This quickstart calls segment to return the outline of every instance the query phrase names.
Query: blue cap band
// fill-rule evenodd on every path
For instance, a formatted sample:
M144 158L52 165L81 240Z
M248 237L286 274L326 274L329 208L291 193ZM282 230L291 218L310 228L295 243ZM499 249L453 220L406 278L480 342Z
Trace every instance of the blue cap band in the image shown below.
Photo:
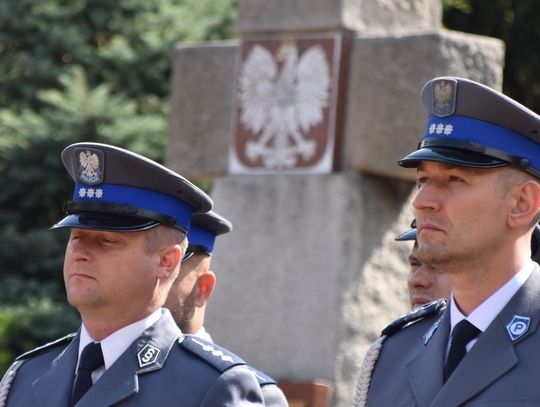
M127 205L148 210L171 217L176 219L176 223L185 229L189 229L193 209L191 205L170 195L150 190L133 187L110 184L101 184L93 186L79 183L76 183L73 195L73 200L77 202L84 202L109 203L121 205Z
M207 229L201 228L193 224L189 230L187 237L190 246L199 246L203 248L208 253L212 253L214 246L216 235L211 232Z
M540 146L532 140L520 134L503 127L484 121L463 116L458 115L454 115L447 117L439 117L434 115L430 115L423 139L438 138L442 138L476 142L484 146L496 149L518 158L526 158L531 166L536 169L540 169Z

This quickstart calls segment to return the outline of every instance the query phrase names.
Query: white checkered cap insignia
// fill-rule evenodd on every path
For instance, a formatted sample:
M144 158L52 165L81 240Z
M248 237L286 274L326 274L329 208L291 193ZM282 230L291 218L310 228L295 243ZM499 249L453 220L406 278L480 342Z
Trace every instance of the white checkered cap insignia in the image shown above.
M79 198L95 198L100 199L103 197L103 193L104 193L102 188L92 188L80 187L78 191L78 194Z
M441 123L435 124L437 123L432 123L429 128L428 130L429 134L436 134L438 135L442 134L447 135L451 135L454 129L452 124L445 124Z
M156 362L158 355L161 351L159 349L147 343L137 354L138 361L140 369Z

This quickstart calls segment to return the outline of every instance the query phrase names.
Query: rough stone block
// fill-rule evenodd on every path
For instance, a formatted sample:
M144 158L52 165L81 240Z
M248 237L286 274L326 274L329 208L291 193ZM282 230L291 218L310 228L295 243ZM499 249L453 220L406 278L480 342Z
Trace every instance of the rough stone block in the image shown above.
M242 34L268 32L294 32L315 30L319 31L339 29L343 28L363 34L381 34L408 31L434 30L441 27L442 7L442 0L388 0L384 1L364 0L239 0L237 30Z
M173 61L171 87L171 105L169 135L166 152L166 162L173 169L191 178L208 177L225 173L228 167L228 151L232 136L232 113L234 70L236 55L239 48L237 42L221 42L176 47Z
M502 71L504 55L504 46L501 40L450 31L438 31L431 33L401 36L369 38L356 38L352 47L347 108L345 115L345 126L343 158L344 168L348 170L354 169L386 175L410 177L413 172L398 168L396 161L415 149L423 131L427 116L420 103L420 91L423 84L433 77L444 75L460 76L478 81L496 89L502 88Z
M421 86L428 80L439 75L456 75L476 80L497 89L501 89L504 48L501 40L449 31L438 31L423 34L376 37L357 37L352 45L343 142L342 162L344 170L358 170L399 177L411 177L412 172L401 169L395 164L397 160L415 148L421 134L426 117L419 100ZM203 44L196 46L179 46L175 51L173 67L170 130L166 161L172 168L192 178L207 177L228 173L228 150L232 137L234 69L239 48L236 42L222 44Z
M412 246L409 242L394 242L394 236L408 228L413 216L409 200L412 182L353 173L328 175L271 175L229 176L216 179L212 193L216 210L232 221L235 227L231 234L218 239L212 265L217 277L217 285L207 313L207 327L215 340L238 353L250 363L281 380L307 381L322 379L330 381L334 389L334 406L350 406L355 376L368 346L385 326L408 309L406 290L407 256Z

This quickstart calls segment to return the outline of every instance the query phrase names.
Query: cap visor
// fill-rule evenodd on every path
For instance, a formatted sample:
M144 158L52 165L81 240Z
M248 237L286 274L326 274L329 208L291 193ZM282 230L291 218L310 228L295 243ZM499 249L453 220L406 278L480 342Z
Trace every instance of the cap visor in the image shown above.
M394 239L397 241L407 241L416 240L417 236L417 232L416 228L411 228L411 229L399 235Z
M186 251L186 252L183 257L181 261L182 264L188 261L195 253L194 251Z
M52 229L65 228L74 228L100 230L116 232L123 232L140 231L150 229L160 224L159 222L155 221L136 217L98 213L78 213L74 214L70 214L50 228Z
M494 168L509 165L508 162L493 157L462 149L432 146L433 147L424 147L409 154L397 162L401 167L412 168L417 167L421 161L434 161L458 166L478 168Z

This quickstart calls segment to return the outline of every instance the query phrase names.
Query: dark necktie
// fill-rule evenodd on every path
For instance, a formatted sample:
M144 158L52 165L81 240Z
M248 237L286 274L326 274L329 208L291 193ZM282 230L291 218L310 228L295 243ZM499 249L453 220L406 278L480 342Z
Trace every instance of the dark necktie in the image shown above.
M468 321L465 318L456 325L452 331L450 348L444 370L444 382L448 379L454 370L461 361L467 352L466 345L472 340L480 335L481 331Z
M91 373L95 370L104 365L104 361L100 343L93 342L86 345L81 354L72 394L71 405L72 406L76 404L92 385Z

